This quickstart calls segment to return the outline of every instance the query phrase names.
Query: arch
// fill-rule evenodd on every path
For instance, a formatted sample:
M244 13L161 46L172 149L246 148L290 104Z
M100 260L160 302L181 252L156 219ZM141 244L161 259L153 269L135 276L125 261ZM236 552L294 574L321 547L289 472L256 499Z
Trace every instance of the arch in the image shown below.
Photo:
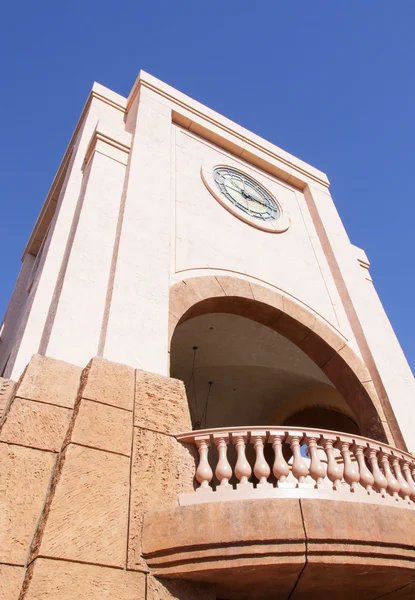
M347 341L317 314L277 291L240 278L219 275L194 277L176 283L170 290L170 308L169 323L170 341L176 326L194 317L209 313L228 313L245 317L262 324L282 335L298 346L326 375L343 397L355 415L362 435L383 442L393 444L394 440L383 424L386 420L370 374L364 363L347 344Z

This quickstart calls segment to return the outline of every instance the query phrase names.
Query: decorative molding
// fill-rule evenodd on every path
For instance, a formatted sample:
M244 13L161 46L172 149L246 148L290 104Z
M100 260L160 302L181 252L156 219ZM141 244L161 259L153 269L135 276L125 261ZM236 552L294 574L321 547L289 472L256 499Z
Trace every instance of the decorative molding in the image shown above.
M146 88L165 99L172 104L172 121L177 124L187 129L197 126L197 134L210 140L209 131L213 127L223 133L223 141L229 150L229 137L233 138L231 144L236 146L236 154L241 157L244 153L247 161L252 161L251 153L257 154L262 152L270 161L280 163L280 177L301 190L312 181L325 188L329 188L329 182L325 174L321 172L256 135L250 135L241 127L188 97L146 73L141 71L132 89L127 102L126 113L128 113L135 101L141 88ZM216 145L221 146L221 136L213 133ZM275 172L275 165L270 164L271 172ZM265 164L262 168L267 171Z
M100 128L102 124L99 124L93 133L86 152L83 165L83 169L84 171L96 150L125 165L126 165L131 146L131 134L123 132L124 135L116 134ZM113 149L112 152L104 148L107 146ZM115 149L116 153L114 156L114 150Z
M125 115L126 109L126 99L124 105L116 101L108 95L104 95L103 93L98 92L96 88L96 83L94 86L91 92L89 100L90 98L91 102L94 98L120 111ZM107 91L115 95L115 93L109 90ZM108 89L100 86L104 90Z
M370 266L370 262L364 250L358 247L353 245L353 249L355 250L357 260L360 267L364 269L364 273L363 274L366 280L372 282L372 280L371 276L369 272Z

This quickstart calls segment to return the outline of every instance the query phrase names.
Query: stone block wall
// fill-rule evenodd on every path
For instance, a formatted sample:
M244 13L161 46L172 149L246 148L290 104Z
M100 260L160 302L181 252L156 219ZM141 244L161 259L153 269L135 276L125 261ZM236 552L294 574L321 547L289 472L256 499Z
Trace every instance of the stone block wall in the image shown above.
M90 600L113 599L122 600L191 599L210 600L216 597L213 587L186 582L155 579L141 555L141 533L145 511L177 506L177 493L192 490L195 458L191 451L177 442L172 433L191 429L186 396L182 382L134 369L96 357L84 368L35 354L17 385L7 383L8 396L3 403L0 428L0 597L4 600Z

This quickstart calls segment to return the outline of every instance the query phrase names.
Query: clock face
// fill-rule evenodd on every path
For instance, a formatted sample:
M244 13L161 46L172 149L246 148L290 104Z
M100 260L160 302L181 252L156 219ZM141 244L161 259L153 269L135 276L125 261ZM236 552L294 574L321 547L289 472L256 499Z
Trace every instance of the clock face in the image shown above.
M280 208L270 193L263 187L251 178L238 170L226 167L216 167L213 171L213 178L222 195L235 207L252 218L258 219L267 222L277 221L281 215Z

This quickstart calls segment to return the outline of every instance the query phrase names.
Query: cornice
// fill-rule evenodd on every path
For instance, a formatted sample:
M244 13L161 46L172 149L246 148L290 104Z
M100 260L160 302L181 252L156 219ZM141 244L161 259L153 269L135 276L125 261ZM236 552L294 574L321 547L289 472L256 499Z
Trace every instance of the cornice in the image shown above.
M284 180L302 189L310 183L315 183L325 188L329 188L329 180L325 174L267 141L201 104L195 101L146 73L141 71L132 89L127 101L126 112L127 114L136 100L141 88L147 89L169 103L172 109L172 122L190 130L195 122L199 127L199 135L211 141L213 136L209 136L209 130L214 130L215 144L220 145L217 132L224 137L224 145L227 150L226 143L231 138L233 143L240 151L234 152L239 156L244 153L262 156L271 163L278 163L278 169L286 172Z
M95 82L93 86L87 101L92 101L93 97L124 113L126 113L127 99L107 88Z
M101 142L125 154L125 159L128 155L131 147L131 134L124 132L122 136L116 134L104 129L99 123L92 136L87 149L84 160L83 167L85 169L97 147L97 143Z

